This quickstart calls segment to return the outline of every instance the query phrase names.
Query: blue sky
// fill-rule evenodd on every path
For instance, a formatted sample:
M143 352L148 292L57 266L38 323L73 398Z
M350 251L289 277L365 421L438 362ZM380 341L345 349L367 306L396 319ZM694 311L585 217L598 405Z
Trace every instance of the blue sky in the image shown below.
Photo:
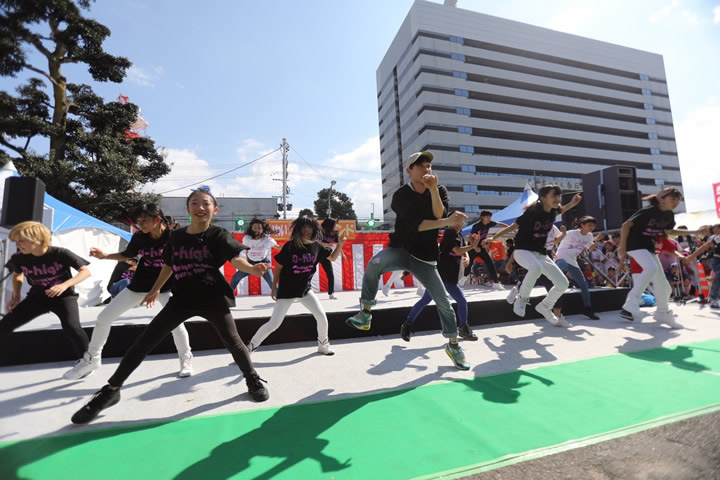
M291 146L289 183L294 217L299 208L311 207L318 191L336 180L336 188L352 196L359 217L368 217L373 207L378 218L382 213L375 71L413 1L409 0L366 0L359 2L307 0L189 2L164 0L136 1L95 3L89 14L113 31L104 48L111 53L128 57L134 64L123 84L93 84L96 91L109 101L122 93L139 106L150 127L144 132L166 150L174 172L147 189L161 194L221 173L275 150L285 136ZM661 54L664 58L688 209L693 211L713 208L711 182L720 182L720 169L715 139L720 131L720 0L593 1L565 0L487 2L478 0L458 0L458 7ZM279 151L258 162L208 182L217 195L263 197L281 194ZM81 67L70 66L64 70L71 82L91 82ZM0 89L11 89L17 80L2 78ZM187 187L170 195L187 195Z

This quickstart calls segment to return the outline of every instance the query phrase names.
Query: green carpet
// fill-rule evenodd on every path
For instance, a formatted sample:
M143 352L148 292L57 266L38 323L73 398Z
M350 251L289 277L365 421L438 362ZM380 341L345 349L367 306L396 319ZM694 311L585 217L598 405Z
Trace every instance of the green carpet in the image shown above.
M650 422L717 406L720 398L720 339L712 341L617 355L490 376L337 399L326 401L159 423L138 424L0 444L0 479L15 479L222 479L229 478L256 479L273 478L402 479L431 476L440 472L466 474L510 456L623 430Z

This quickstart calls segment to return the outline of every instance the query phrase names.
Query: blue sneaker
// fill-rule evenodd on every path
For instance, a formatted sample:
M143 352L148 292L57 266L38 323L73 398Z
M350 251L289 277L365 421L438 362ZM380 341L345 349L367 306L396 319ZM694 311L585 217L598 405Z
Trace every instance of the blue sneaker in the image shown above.
M345 321L346 324L356 329L364 331L368 331L371 327L371 323L372 315L361 310L353 316L349 318Z
M457 369L464 370L470 370L470 364L466 361L464 353L462 347L458 344L454 345L450 343L447 344L445 351L452 360Z

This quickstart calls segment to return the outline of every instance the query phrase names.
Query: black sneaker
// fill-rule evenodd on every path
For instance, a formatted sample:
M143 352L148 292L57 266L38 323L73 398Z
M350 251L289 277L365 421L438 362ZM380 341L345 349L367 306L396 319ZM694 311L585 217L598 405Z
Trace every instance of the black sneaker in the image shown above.
M621 317L625 319L630 321L634 321L634 318L632 314L628 311L624 309L621 309L620 314Z
M584 315L590 319L593 320L600 320L600 317L599 317L595 314L591 308L585 308L584 311Z
M409 342L412 334L413 332L413 324L410 322L406 320L401 326L400 334L402 339L407 342Z
M267 383L267 381L261 378L256 373L246 378L246 383L249 392L252 398L257 402L261 402L265 401L269 399L269 394L263 383Z
M477 341L478 337L473 333L468 324L464 324L464 325L459 326L458 330L459 336L460 337L466 340L473 341Z
M102 389L95 393L92 399L72 416L71 421L76 424L84 424L89 422L96 418L102 410L115 405L119 402L121 397L120 390L112 390L109 385L104 385Z

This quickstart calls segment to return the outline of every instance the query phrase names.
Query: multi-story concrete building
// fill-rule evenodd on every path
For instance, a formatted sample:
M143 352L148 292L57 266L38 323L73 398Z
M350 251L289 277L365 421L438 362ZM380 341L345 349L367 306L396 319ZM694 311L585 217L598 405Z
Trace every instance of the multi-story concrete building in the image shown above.
M636 167L639 189L644 193L656 192L660 186L682 186L663 60L663 56L423 0L415 1L376 72L385 219L395 219L389 204L394 191L408 180L403 161L414 151L431 150L437 155L432 167L451 194L450 208L466 211L472 219L483 209L497 211L515 200L529 180L537 185L555 183L567 190L581 190L581 175L613 165Z

